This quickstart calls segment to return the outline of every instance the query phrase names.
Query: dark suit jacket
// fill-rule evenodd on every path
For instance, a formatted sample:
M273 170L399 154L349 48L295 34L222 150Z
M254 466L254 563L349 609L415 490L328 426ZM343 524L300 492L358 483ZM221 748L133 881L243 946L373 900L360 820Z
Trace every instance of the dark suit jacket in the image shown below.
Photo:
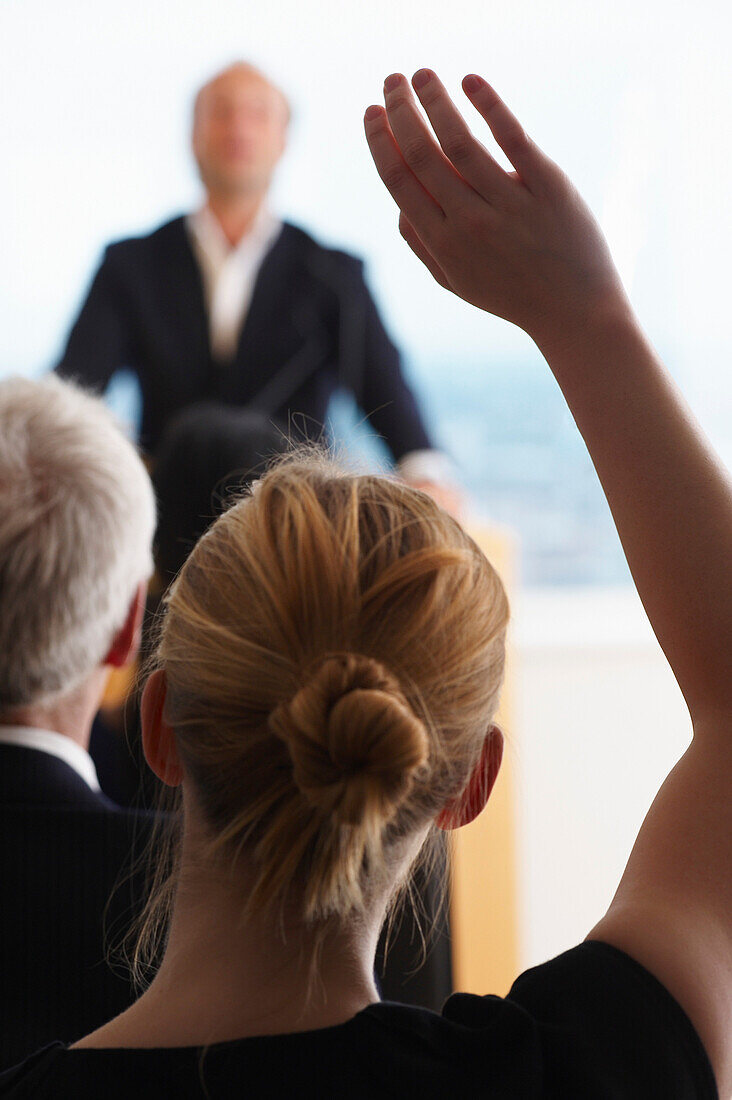
M71 1043L125 1009L135 999L129 982L112 971L105 961L104 927L114 938L141 901L140 878L116 891L105 918L105 908L119 874L127 870L133 842L137 851L149 834L151 817L118 808L104 796L93 792L69 765L46 752L0 743L0 1068L15 1064L43 1044L60 1038Z
M206 399L249 406L299 430L316 439L325 422L328 403L335 389L348 389L397 459L411 451L431 446L413 395L402 376L399 354L385 331L363 277L363 263L351 255L320 246L307 233L287 222L261 265L233 363L222 365L212 360L201 273L192 250L184 217L177 217L147 236L115 243L108 246L56 370L90 386L103 389L117 369L128 367L137 373L144 396L140 445L153 451L168 418L180 408Z

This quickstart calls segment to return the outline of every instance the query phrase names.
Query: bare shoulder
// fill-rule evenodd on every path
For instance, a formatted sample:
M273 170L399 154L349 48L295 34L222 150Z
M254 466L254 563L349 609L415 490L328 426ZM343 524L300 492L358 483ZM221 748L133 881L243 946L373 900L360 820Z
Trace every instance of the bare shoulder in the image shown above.
M90 1049L135 1048L150 1046L142 1037L145 1032L134 1006L69 1046L69 1049Z
M698 724L692 744L664 782L646 817L610 909L586 938L608 943L626 952L656 977L683 1008L697 1032L712 1063L721 1097L732 1097L732 799L729 786L732 775L732 734L723 715Z

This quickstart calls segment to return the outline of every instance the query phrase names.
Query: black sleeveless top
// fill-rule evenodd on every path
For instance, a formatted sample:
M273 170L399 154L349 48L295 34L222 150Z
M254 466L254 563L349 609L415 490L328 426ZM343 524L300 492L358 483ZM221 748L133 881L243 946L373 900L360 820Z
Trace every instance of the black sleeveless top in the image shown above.
M309 1032L248 1038L209 1046L162 1049L69 1049L55 1042L0 1076L0 1097L20 1097L125 1100L210 1098L338 1100L442 1100L446 1098L504 1100L717 1100L718 1094L709 1060L695 1031L681 1007L650 973L618 949L599 942L587 942L519 976L506 998L457 993L448 999L441 1014L387 1002L371 1005L341 1025Z

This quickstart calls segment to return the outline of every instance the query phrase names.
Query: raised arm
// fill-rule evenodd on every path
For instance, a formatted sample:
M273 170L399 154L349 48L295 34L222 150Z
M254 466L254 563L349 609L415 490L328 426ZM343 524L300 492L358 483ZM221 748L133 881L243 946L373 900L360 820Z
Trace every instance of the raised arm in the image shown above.
M400 231L440 284L475 305L519 325L534 339L553 371L587 445L609 503L637 589L689 707L695 731L694 742L662 787L644 824L611 909L591 935L622 947L660 978L690 1015L711 1057L723 1097L732 1091L732 560L732 492L729 479L635 319L603 237L591 213L561 170L538 149L490 86L478 77L467 77L462 86L516 171L506 173L470 132L435 74L421 69L412 82L434 132L425 123L404 77L394 74L385 84L386 109L370 106L365 119L366 135L379 173L400 208Z
M478 77L466 77L465 90L516 169L507 174L471 134L434 74L417 92L442 148L432 139L403 77L386 94L387 110L370 107L366 121L367 136L379 173L401 209L400 231L438 281L469 302L519 325L534 339L552 369L585 440L608 499L639 594L693 715L731 707L730 655L732 648L732 497L730 482L636 321L598 226L566 176L533 144L493 90Z

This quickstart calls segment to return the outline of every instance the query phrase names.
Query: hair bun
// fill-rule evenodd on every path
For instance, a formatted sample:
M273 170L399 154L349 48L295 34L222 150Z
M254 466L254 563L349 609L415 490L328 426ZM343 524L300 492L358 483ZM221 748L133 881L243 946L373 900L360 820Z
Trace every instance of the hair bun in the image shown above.
M342 824L356 825L365 820L387 822L412 787L415 772L428 758L428 737L423 723L411 709L395 677L377 661L359 654L327 656L292 700L277 707L269 717L269 728L287 745L292 759L295 783L313 807Z

